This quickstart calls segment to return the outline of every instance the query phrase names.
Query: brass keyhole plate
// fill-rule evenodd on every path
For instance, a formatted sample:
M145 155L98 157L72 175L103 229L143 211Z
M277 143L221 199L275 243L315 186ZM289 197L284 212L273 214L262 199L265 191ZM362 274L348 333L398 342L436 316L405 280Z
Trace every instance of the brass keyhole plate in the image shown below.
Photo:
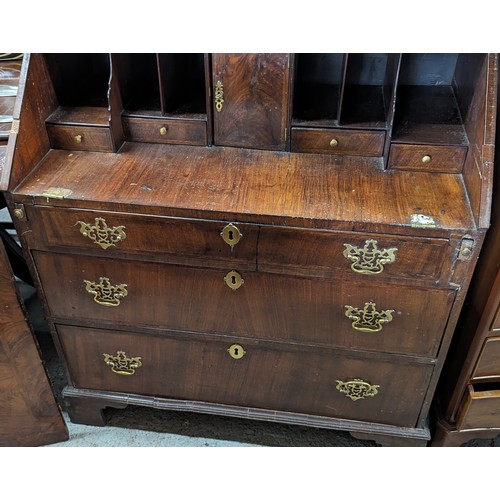
M226 243L233 249L234 246L239 243L243 236L239 229L233 224L229 222L223 229L220 234L224 241Z
M235 359L241 359L246 353L246 352L241 345L237 344L232 344L227 350L232 358Z
M241 287L244 282L243 278L241 276L238 272L233 270L226 274L227 275L223 278L228 287L234 290L235 290Z

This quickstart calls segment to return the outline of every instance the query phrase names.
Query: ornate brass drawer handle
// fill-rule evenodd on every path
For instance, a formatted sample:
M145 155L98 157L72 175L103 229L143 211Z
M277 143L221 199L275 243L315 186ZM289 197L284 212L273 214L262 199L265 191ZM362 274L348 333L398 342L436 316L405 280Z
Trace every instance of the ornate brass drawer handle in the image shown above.
M340 392L344 394L348 397L353 401L366 398L375 396L378 392L379 385L373 385L366 381L361 379L355 378L357 379L346 380L348 381L336 380L337 384L336 389Z
M222 82L219 79L216 83L214 98L215 101L215 105L217 112L221 112L223 106L224 100L224 91Z
M367 302L362 309L347 305L345 307L346 309L345 314L352 322L352 327L356 330L363 332L377 332L383 329L382 328L383 324L391 322L393 319L392 314L394 310L377 311L375 302Z
M239 229L231 223L228 223L223 229L220 234L226 244L227 243L231 248L233 251L234 246L239 243L243 236Z
M133 357L129 358L124 351L117 351L117 355L103 354L104 358L104 362L111 367L112 372L121 375L133 375L136 369L142 366L141 357Z
M99 217L94 219L96 224L92 225L83 221L77 221L77 224L80 224L80 231L82 235L89 238L104 249L114 245L126 238L126 233L124 232L125 226L120 226L108 227L108 226L104 218Z
M100 277L98 283L86 280L84 280L86 291L93 295L93 300L100 305L111 307L116 307L120 305L120 300L128 295L127 286L126 284L112 285L109 278L105 277Z
M241 287L244 283L244 280L238 272L233 270L226 274L227 275L223 278L228 287L232 289L232 290L236 290Z
M366 274L378 274L384 271L384 265L395 262L396 257L395 253L398 249L397 248L379 249L377 240L371 239L365 241L364 246L360 248L349 244L344 244L345 248L343 254L348 260L352 261L351 269L357 273Z

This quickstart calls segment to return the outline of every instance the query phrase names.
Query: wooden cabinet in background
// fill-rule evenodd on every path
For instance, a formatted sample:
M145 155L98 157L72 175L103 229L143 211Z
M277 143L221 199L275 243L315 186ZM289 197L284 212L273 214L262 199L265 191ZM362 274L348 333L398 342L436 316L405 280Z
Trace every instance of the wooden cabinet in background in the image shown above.
M500 152L497 147L495 157L496 164L494 180L491 225L486 237L449 353L436 396L434 412L436 421L432 442L433 446L456 446L474 439L490 439L500 435L500 170L499 166Z
M13 135L2 183L70 381L64 392L73 422L105 424L104 408L135 404L338 429L385 444L426 445L430 438L428 412L489 220L496 99L497 57L485 54L131 54L83 55L77 74L73 64L81 57L33 54L25 60L18 132ZM102 81L108 81L107 101L102 103ZM108 141L103 149L96 135ZM97 60L91 72L88 58Z

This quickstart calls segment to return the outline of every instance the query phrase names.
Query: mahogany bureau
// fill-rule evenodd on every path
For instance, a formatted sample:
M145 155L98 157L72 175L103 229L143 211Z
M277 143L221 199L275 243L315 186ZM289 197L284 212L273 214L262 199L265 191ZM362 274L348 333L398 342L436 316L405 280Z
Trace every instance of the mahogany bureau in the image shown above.
M21 90L1 181L70 382L64 393L73 422L105 424L104 408L142 405L337 429L387 445L426 445L430 438L427 414L489 221L496 104L497 56L482 54L35 54L25 57Z

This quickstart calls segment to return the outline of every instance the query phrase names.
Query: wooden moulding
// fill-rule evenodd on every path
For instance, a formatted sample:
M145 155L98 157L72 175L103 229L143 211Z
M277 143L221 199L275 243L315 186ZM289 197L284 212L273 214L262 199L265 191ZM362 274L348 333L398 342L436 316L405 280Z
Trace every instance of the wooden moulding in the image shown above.
M349 432L363 439L374 439L378 442L390 441L394 445L399 444L404 446L411 442L425 446L430 439L430 432L427 426L419 428L411 427L399 427L381 424L367 423L359 421L262 409L176 399L171 399L79 389L68 385L63 391L63 396L69 401L71 418L75 423L88 423L89 419L93 419L95 425L106 425L106 418L103 411L106 407L123 408L128 405L134 405L165 410L194 412L279 423L308 426ZM82 419L78 418L81 410L86 412Z

